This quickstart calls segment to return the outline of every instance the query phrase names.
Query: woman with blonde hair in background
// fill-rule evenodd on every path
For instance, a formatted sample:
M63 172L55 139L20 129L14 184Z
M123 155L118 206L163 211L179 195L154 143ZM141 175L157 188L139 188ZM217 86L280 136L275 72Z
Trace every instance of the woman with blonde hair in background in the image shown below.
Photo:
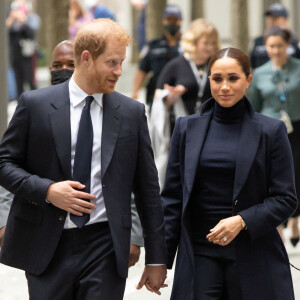
M157 85L157 89L165 89L169 90L169 95L166 97L165 102L168 106L172 106L178 97L181 97L187 114L192 114L199 111L200 104L211 97L210 88L208 77L208 62L210 58L215 52L219 50L219 42L218 31L212 23L204 19L195 19L190 25L187 31L183 34L181 44L184 53L183 56L178 56L167 64L160 75Z
M156 92L151 114L151 135L156 164L158 169L161 187L163 185L169 149L170 139L175 123L175 121L178 117L192 114L199 112L201 104L211 97L210 86L208 78L208 63L210 58L215 52L219 50L219 41L218 32L215 26L210 22L204 19L196 19L190 25L187 31L182 36L181 46L184 53L168 62L162 71L158 79Z

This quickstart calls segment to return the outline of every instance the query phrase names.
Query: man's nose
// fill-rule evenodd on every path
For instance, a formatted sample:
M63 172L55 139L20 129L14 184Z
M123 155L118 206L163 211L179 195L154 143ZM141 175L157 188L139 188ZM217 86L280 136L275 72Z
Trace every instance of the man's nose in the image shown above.
M122 65L120 64L119 66L118 64L114 70L114 74L118 76L121 76L122 74Z

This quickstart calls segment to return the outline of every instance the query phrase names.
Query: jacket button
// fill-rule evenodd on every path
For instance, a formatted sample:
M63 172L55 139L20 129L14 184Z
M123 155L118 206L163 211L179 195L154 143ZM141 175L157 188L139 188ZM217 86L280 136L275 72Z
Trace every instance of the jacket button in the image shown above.
M64 221L64 216L59 216L59 221Z
M104 188L107 186L104 184L101 186Z
M238 204L238 200L235 200L234 205L237 206Z

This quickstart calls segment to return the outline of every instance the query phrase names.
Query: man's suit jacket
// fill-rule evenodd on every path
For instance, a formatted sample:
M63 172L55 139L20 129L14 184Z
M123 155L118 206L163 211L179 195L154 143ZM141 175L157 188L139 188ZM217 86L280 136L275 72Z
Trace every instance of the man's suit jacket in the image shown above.
M270 299L279 300L283 299L290 300L294 299L291 274L287 254L276 227L285 221L294 211L297 205L297 201L294 183L293 160L285 126L283 122L255 113L249 101L245 97L246 111L243 117L241 130L237 153L232 205L232 215L240 214L248 226L248 230L243 230L235 239L237 262L243 300L261 300ZM166 238L168 253L168 268L171 268L178 248L172 296L172 300L193 300L194 255L190 235L192 228L189 206L200 155L213 113L215 100L211 99L202 105L200 114L190 116L178 119L174 130L164 189L162 195L165 218Z
M15 195L8 220L1 258L2 263L25 270L34 274L41 274L47 267L53 257L61 235L66 217L66 212L44 201L50 183L71 179L71 151L70 106L68 82L55 86L22 94L18 106L0 145L0 184ZM136 198L136 204L143 228L146 252L146 263L165 263L165 251L164 228L157 173L154 162L145 113L143 105L116 92L103 96L103 123L101 153L101 171L104 200L116 257L118 271L121 277L127 277L128 267L131 221L131 192L134 191Z

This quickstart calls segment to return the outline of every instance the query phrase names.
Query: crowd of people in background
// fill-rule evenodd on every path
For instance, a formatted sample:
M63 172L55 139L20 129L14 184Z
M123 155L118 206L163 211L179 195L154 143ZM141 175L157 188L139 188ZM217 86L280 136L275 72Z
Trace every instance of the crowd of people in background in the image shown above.
M37 38L37 33L40 27L41 22L40 18L32 9L32 4L30 0L13 0L7 9L7 14L6 25L8 29L10 62L9 67L8 78L9 100L17 100L24 90L32 90L37 88L36 70L40 56L44 55L39 49ZM99 4L99 0L90 0L87 6L82 6L82 1L74 0L70 0L69 5L69 21L68 31L70 40L74 40L76 33L80 27L94 19L105 18L116 20L115 14L108 7L103 4Z
M179 246L172 299L212 299L200 297L205 293L218 295L219 299L227 295L231 300L240 299L248 293L244 299L255 299L264 293L268 297L274 293L274 282L271 286L263 275L256 276L254 271L239 274L240 266L250 269L251 263L262 272L269 272L276 283L276 294L293 300L293 292L289 267L285 251L281 247L281 242L286 243L283 230L287 226L291 228L289 240L293 247L297 246L300 234L299 227L300 206L296 204L296 192L300 193L300 53L299 38L288 27L289 12L281 3L272 4L264 13L265 23L265 32L253 41L247 55L237 49L230 47L221 50L220 36L215 24L203 18L192 20L186 31L182 32L183 13L179 6L170 4L165 7L162 18L163 36L148 42L145 33L145 20L147 1L133 1L133 5L141 11L138 29L139 60L132 85L131 97L138 101L140 89L147 90L144 99L148 108L150 136L157 170L166 227L167 267L172 267L176 251ZM38 60L38 47L36 36L40 26L40 19L27 0L13 0L8 10L6 24L8 30L10 50L10 67L9 71L11 92L10 99L17 99L26 90L33 90L38 87L35 74ZM50 71L52 85L60 84L72 78L75 68L74 40L82 28L88 28L92 20L105 18L116 21L116 15L112 10L95 0L87 1L89 7L84 7L81 1L70 0L69 11L69 39L58 44L52 52ZM0 187L0 208L5 216L0 224L0 246L5 230L5 226L13 195ZM139 259L139 247L144 244L131 242L129 267ZM153 289L150 282L144 281L145 287L159 294L159 288ZM263 282L264 290L255 291L253 287ZM132 214L137 215L132 194ZM262 261L261 254L268 256L268 264ZM236 199L235 195L243 195L245 202ZM198 283L196 288L190 285L193 280ZM265 234L267 241L258 241ZM281 281L277 280L282 274L286 277ZM276 239L278 230L282 240ZM139 236L142 230L138 220Z

